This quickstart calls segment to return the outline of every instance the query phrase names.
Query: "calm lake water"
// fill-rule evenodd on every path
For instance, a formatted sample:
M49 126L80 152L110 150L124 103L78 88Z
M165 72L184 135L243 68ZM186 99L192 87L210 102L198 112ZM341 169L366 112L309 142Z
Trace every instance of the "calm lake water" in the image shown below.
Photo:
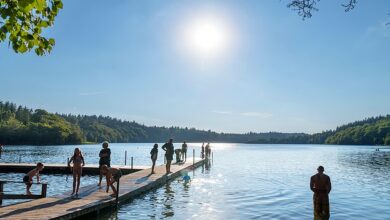
M331 209L331 219L390 219L390 149L381 147L379 152L375 151L375 146L336 146L314 145L256 145L234 144L212 144L214 159L212 163L190 173L192 180L189 184L184 184L180 179L175 180L156 190L149 192L138 198L123 205L118 212L103 214L99 219L312 219L312 194L309 188L310 176L316 173L317 165L323 165L327 174L331 177L333 189L330 195ZM6 146L1 162L18 162L20 154L23 162L65 163L67 157L71 156L74 146L46 146L42 147L24 146ZM124 164L124 150L128 151L128 157L134 156L134 165L150 165L149 152L153 144L111 144L113 164ZM42 175L42 179L50 183L48 190L49 195L57 194L71 189L71 177L66 182L66 176L60 175ZM100 145L82 145L81 148L85 156L87 163L97 163ZM87 176L82 179L84 185L97 183L97 177ZM1 179L21 178L23 174L0 174ZM199 155L200 144L189 144L189 153L192 157L192 149L196 149L197 157ZM159 164L163 163L162 150L159 151ZM24 191L23 185L15 189Z

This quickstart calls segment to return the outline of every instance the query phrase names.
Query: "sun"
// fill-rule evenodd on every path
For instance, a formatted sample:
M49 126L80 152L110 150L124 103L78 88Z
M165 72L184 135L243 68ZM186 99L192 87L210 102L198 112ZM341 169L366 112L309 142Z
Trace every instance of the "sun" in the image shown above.
M224 52L228 46L229 40L229 32L224 23L217 19L212 17L203 17L198 19L194 19L187 27L186 36L187 44L188 48L195 54L203 58L214 57Z

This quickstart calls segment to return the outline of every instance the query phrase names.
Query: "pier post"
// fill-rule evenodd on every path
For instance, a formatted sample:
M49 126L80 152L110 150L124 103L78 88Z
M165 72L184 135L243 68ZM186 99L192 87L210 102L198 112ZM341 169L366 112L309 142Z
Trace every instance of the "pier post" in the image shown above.
M47 194L47 183L42 183L41 196L43 198L45 198Z
M4 190L3 185L4 183L0 181L0 194L3 194ZM1 195L0 204L1 206L2 204L2 197Z
M67 162L66 166L70 165L69 164L69 160L70 161L69 157L67 158Z
M195 163L195 149L193 149L193 167Z
M117 188L116 199L115 203L116 201L116 210L118 210L119 198L119 193L120 181L120 177L117 182Z
M21 155L19 155L19 163L21 163Z
M125 151L125 167L127 163L127 151Z
M131 157L131 169L133 169L133 157Z

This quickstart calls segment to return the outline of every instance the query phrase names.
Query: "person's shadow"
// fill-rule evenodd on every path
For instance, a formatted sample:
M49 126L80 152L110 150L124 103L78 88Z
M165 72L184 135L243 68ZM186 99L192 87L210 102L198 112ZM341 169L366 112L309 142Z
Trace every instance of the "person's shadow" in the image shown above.
M149 175L136 179L135 184L140 184L146 181L148 181L149 177L153 174L149 174Z

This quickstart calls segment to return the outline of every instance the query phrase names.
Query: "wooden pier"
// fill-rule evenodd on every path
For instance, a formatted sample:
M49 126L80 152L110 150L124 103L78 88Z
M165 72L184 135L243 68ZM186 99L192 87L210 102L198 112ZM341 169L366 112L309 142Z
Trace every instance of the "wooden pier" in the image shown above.
M39 220L48 219L69 219L78 218L86 215L91 216L95 215L102 210L115 209L116 203L116 199L105 192L105 184L103 181L101 189L95 184L80 188L78 199L70 196L70 192L55 196L35 200L28 202L11 205L0 208L0 219L35 219ZM171 167L172 174L165 175L165 165L157 166L155 169L156 174L150 175L151 170L147 169L137 172L122 176L120 180L119 195L118 200L120 204L130 199L132 199L147 191L158 187L173 179L183 175L183 171L194 169L204 164L203 159L198 158L194 160L189 160L185 163L181 164L173 164ZM111 188L109 193L112 193Z
M0 163L0 173L26 173L35 168L36 168L36 164L20 163ZM71 173L71 171L67 165L65 164L44 164L45 168L39 173L46 174L67 174ZM117 166L113 165L113 167L118 168L120 168L123 174L128 174L139 171L141 170L150 168L150 166ZM83 167L83 174L92 175L98 175L99 173L99 165L95 164L96 165L92 164L93 165L88 165Z

